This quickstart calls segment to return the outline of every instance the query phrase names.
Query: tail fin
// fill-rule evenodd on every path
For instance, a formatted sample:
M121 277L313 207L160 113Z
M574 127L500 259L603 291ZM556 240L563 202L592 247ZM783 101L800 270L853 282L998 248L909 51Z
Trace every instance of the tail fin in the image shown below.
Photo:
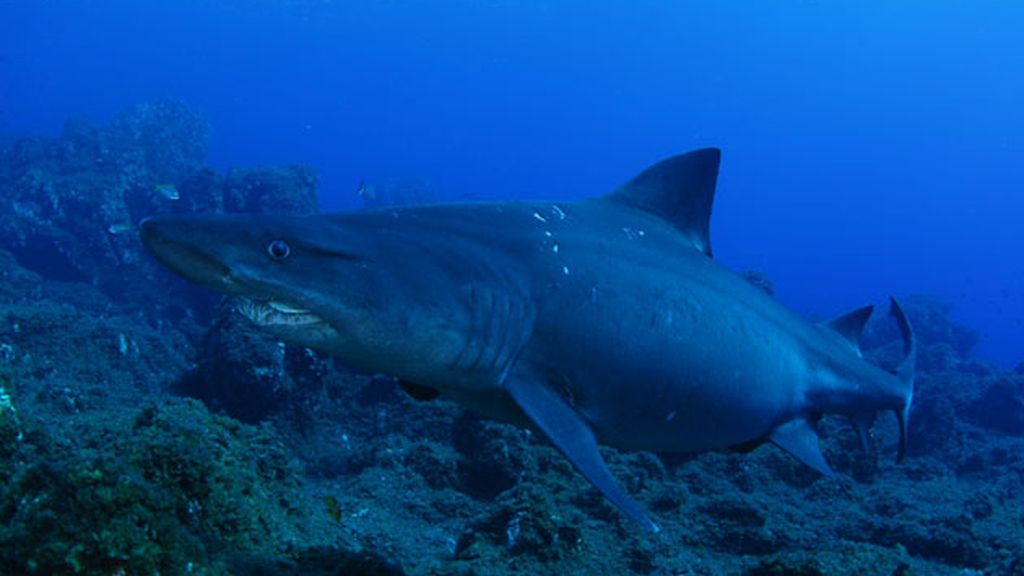
M904 350L904 357L895 370L895 375L907 385L908 390L904 405L895 411L899 424L899 441L897 462L901 462L906 455L907 431L910 410L914 393L914 372L916 361L916 343L913 330L902 308L895 298L890 298L891 308L890 313L896 321L902 335Z

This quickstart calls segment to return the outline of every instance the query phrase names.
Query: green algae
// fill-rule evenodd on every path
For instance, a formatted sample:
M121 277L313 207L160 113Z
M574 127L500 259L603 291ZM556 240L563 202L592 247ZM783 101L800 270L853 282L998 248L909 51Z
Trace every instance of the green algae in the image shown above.
M0 528L0 573L158 574L209 573L227 573L222 555L243 553L285 555L310 537L302 531L307 510L314 509L300 487L299 469L267 431L208 413L200 403L190 400L175 400L143 407L122 435L110 438L102 450L85 450L59 445L36 423L26 437L23 458L14 458L13 469L0 486L4 506Z

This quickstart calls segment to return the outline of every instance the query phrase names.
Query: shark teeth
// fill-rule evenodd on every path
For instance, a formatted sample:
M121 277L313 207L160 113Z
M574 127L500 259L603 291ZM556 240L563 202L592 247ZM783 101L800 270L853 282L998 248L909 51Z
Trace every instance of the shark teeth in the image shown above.
M273 309L286 314L311 314L308 310L301 308L293 307L284 303L276 301L268 301L266 304Z
M277 301L261 301L245 299L238 304L237 308L240 313L254 323L260 326L302 326L323 323L321 319L308 310L296 307Z

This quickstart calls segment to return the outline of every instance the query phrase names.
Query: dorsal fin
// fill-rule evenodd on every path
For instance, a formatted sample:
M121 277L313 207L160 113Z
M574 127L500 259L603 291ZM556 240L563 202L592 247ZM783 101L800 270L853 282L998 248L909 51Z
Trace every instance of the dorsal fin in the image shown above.
M874 309L874 305L869 305L852 311L848 313L833 319L825 324L829 328L836 332L849 342L856 350L860 351L859 344L864 328Z
M711 257L712 253L709 237L709 225L720 160L720 150L716 148L705 148L672 157L651 166L629 181L606 196L610 200L641 209L661 217L670 222L686 236L697 249Z

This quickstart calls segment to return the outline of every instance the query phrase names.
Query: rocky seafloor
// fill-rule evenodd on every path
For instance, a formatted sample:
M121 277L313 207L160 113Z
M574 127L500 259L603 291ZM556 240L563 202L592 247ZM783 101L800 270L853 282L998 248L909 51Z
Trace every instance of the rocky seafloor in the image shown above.
M153 102L128 109L107 125L71 120L60 137L7 139L0 154L0 574L90 574L103 575L252 574L658 574L816 575L821 574L1024 574L1024 366L1005 372L970 357L975 334L950 320L948 306L932 297L910 296L905 301L922 343L908 459L895 465L895 419L883 416L874 429L871 454L864 455L851 428L839 418L822 421L825 454L839 474L823 478L771 445L744 454L665 455L603 451L623 487L654 514L663 531L646 534L610 506L554 449L528 431L478 418L446 401L416 402L388 378L355 372L326 357L275 341L247 324L230 303L176 279L143 254L134 229L142 218L160 212L316 212L316 173L294 166L235 169L221 174L204 165L208 131L204 120L177 102ZM884 363L895 354L895 332L881 321L866 337L871 356Z

